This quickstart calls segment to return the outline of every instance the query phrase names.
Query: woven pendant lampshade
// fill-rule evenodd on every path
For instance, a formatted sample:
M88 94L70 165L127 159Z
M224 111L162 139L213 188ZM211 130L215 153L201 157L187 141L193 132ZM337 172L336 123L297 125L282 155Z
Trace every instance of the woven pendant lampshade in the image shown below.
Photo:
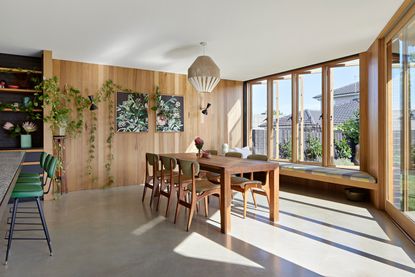
M206 93L210 93L216 86L220 80L220 69L210 57L205 55L197 57L193 64L189 67L188 72L188 80L198 92ZM206 42L199 43L204 47L206 46Z

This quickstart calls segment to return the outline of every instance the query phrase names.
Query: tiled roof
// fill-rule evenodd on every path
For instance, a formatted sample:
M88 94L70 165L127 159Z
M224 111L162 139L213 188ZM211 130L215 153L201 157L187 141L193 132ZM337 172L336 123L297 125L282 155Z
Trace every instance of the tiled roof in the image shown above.
M354 100L349 102L342 104L334 106L334 125L340 124L355 116L355 115L359 110L359 100ZM321 112L316 110L304 110L304 122L305 126L310 126L321 125ZM280 118L279 121L279 127L287 126L291 126L292 122L291 114ZM265 121L257 127L267 127L267 122ZM276 123L276 120L274 120L274 127Z
M334 90L333 95L334 98L344 96L351 94L357 94L361 91L360 90L359 82L355 82L341 87ZM321 94L314 97L313 98L317 99L321 99Z

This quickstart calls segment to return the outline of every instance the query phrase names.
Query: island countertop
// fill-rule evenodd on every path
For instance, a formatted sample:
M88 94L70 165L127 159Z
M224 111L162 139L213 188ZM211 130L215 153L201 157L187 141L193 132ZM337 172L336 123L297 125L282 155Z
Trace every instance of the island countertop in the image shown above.
M5 152L0 154L0 219L3 214L3 210L7 206L12 189L13 191L14 184L17 178L17 174L19 173L20 166L24 158L25 152Z

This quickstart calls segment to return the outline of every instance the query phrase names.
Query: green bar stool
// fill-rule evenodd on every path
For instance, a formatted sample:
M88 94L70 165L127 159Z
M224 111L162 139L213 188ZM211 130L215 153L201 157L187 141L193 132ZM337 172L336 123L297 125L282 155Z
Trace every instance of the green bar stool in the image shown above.
M19 201L23 199L34 198L37 204L37 207L43 228L44 233L45 235L45 239L47 242L50 254L52 256L52 251L50 238L46 222L43 211L42 206L40 202L40 198L44 195L43 188L39 186L31 184L24 184L22 185L16 186L11 195L11 199L13 199L13 206L12 215L9 232L8 239L7 249L6 253L5 264L7 264L10 250L12 245L14 229L16 222L16 215ZM14 239L35 240L39 240L39 238L16 238Z
M40 155L40 166L43 170L44 172L45 168L45 164L47 156L51 156L45 152L42 152ZM19 179L21 177L29 177L38 178L40 177L38 173L20 173L19 175Z
M18 178L17 183L32 183L38 181L44 182L45 178L44 176L42 181L42 179L38 173L21 173ZM41 155L40 161L40 165L43 170L43 174L45 175L47 170L47 168L53 157L53 156L43 152Z

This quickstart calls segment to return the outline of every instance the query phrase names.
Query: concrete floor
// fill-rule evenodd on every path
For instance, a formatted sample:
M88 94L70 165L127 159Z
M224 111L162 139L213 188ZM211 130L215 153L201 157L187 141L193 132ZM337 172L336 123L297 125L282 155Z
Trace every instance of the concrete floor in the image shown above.
M149 196L143 205L140 200L142 191L141 185L103 190L83 191L68 194L56 201L45 202L45 210L55 254L50 258L45 241L14 241L8 266L0 265L0 276L199 276L337 276L415 276L415 248L388 218L385 214L364 205L357 205L334 198L318 198L312 195L297 194L292 191L280 192L280 222L274 226L267 222L268 214L264 197L259 208L255 210L250 202L247 220L241 219L242 205L240 195L234 198L232 213L232 234L224 235L219 232L219 217L217 200L212 198L209 219L200 214L195 217L190 232L185 232L185 213L176 225L172 224L174 208L168 218L163 217L166 200L161 201L161 211L157 213L149 208ZM0 245L0 258L4 259L6 242ZM7 225L3 222L0 231L4 234Z

